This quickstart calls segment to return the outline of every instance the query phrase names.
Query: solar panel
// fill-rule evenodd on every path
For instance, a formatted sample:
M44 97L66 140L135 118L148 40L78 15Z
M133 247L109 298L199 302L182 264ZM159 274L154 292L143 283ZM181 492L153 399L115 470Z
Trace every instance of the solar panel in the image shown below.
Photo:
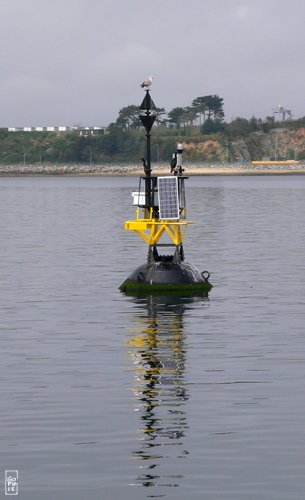
M179 219L179 211L178 188L177 177L158 177L158 187L159 209L159 215L160 219L165 219L170 220L175 219Z

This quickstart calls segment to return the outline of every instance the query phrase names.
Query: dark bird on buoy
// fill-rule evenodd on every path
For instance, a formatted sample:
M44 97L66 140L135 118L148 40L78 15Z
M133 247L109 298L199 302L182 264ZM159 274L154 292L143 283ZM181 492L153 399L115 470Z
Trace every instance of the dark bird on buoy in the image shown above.
M141 159L143 163L143 167L144 169L145 175L150 175L150 171L146 162L145 158L143 157L139 158Z
M171 163L170 161L171 170L171 174L174 171L177 164L177 153L174 153L172 156Z
M143 88L145 87L147 88L151 85L154 78L155 77L150 76L148 77L144 80L140 86Z

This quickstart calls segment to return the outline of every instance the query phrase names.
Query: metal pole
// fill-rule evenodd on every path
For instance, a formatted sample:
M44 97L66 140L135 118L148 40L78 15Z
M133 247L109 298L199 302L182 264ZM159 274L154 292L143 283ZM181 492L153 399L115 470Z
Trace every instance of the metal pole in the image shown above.
M146 145L146 161L147 167L145 183L146 199L147 212L147 216L148 218L150 214L151 200L151 162L150 141L150 134L151 133L147 132L146 137L147 140Z
M151 174L151 145L150 140L151 136L149 132L146 134L147 142L147 163L148 171L147 175L150 176Z
M145 178L145 203L148 217L150 213L150 210L153 206L153 182L151 164L151 138L150 131L153 124L156 118L156 115L154 111L155 108L153 102L150 97L149 90L150 89L146 89L146 94L141 105L140 110L140 114L139 116L146 130L146 164L144 163L146 177Z

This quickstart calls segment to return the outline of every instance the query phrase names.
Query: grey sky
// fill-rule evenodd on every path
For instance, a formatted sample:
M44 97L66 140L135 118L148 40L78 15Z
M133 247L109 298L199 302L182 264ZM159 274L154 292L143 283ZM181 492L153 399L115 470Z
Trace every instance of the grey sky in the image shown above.
M264 118L272 113L272 106L280 104L292 110L294 117L305 116L305 66L304 62L305 42L305 9L303 0L152 0L148 2L144 0L0 0L0 39L1 43L0 62L0 126L82 125L107 125L116 119L121 108L130 104L140 104L144 91L138 86L147 75L153 75L152 96L156 105L169 111L176 106L188 106L197 97L215 93L224 98L225 119L229 121L236 116Z

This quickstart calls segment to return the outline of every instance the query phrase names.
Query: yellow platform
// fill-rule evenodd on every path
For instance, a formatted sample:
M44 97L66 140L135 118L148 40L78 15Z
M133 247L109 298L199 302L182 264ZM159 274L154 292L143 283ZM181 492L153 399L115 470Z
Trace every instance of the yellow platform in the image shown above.
M157 219L150 218L148 219L139 219L125 222L125 229L134 231L149 245L156 245L164 233L168 233L167 234L175 245L179 245L183 242L186 232L188 225L192 223L191 221L182 220L174 221L161 220Z

